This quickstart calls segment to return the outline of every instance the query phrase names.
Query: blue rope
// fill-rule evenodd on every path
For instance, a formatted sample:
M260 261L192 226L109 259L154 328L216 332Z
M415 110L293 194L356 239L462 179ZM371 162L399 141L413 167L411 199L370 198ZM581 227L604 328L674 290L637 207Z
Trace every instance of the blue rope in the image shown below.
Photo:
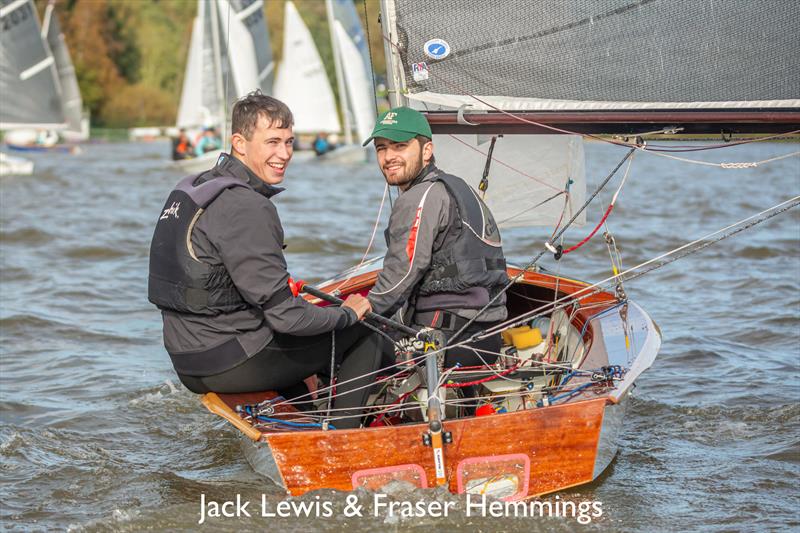
M309 428L313 427L318 428L322 428L322 424L316 423L301 423L258 415L253 415L252 406L247 405L245 408L246 413L252 417L260 421L281 424L291 427L305 428ZM337 429L329 423L328 428L331 429Z

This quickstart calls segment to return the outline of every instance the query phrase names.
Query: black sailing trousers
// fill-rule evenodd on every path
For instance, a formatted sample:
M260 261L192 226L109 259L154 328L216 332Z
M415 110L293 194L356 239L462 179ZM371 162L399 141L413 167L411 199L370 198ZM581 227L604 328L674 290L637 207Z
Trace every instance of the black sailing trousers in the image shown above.
M260 351L236 367L216 375L201 377L178 374L181 381L192 392L242 393L275 390L288 399L309 393L303 380L314 374L330 375L332 333L304 337L275 333L273 339ZM357 428L360 424L363 413L375 375L366 375L380 369L384 342L380 336L362 325L357 324L335 333L336 362L341 365L336 374L338 384L333 408L345 411L334 411L333 415L346 417L331 423L338 429Z

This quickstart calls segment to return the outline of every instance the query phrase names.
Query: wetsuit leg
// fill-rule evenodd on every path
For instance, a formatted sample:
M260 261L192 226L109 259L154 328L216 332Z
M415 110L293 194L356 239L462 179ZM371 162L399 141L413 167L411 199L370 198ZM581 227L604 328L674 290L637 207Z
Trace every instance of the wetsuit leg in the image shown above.
M330 374L331 334L327 333L308 337L293 336L276 333L274 338L265 348L234 368L211 376L199 377L179 375L183 384L193 392L200 394L212 391L220 393L239 393L275 390L288 398L300 396L308 392L302 380L317 373ZM377 370L380 363L371 363L372 346L381 346L380 341L364 342L369 337L378 337L373 332L358 324L336 333L336 361L346 361L341 367L347 370L348 379ZM358 392L349 395L343 407L356 407L366 402L368 389L364 393ZM340 390L353 390L364 380L359 380L354 387L343 386ZM339 375L339 383L346 380ZM353 352L356 358L348 357ZM365 379L374 380L374 376Z

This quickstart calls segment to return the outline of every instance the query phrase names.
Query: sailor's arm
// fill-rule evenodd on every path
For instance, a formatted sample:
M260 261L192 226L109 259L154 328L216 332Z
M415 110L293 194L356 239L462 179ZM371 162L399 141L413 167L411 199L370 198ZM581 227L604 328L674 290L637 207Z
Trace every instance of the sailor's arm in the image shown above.
M391 214L389 224L389 247L383 263L383 270L379 275L375 285L367 296L373 312L387 316L395 312L407 301L430 266L434 244L437 238L447 227L450 197L441 183L425 183L414 187L399 197Z
M301 297L293 295L288 285L289 275L283 252L283 231L274 205L243 189L232 189L224 192L212 205L217 219L210 224L211 232L210 238L217 248L234 283L245 301L262 312L270 327L277 332L301 336L308 336L344 328L356 322L360 318L351 305L344 307L319 307L311 304Z

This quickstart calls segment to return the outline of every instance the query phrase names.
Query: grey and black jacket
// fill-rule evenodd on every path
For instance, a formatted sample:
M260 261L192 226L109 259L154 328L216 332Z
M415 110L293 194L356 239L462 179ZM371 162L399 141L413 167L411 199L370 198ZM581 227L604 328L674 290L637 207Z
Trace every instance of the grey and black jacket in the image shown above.
M191 376L208 376L229 370L264 348L277 332L300 336L309 336L347 327L358 320L353 310L336 307L317 307L294 295L288 287L289 274L284 254L284 234L277 211L271 199L283 189L266 184L235 158L223 154L214 168L196 177L184 178L170 195L158 220L151 245L149 299L162 310L165 346L178 373Z
M430 164L424 168L408 189L395 202L385 234L388 250L383 263L383 269L368 297L375 312L387 315L402 309L401 315L405 321L423 325L440 325L427 323L430 316L445 311L467 319L474 317L500 290L508 280L499 231L491 214L474 190L460 178L447 174ZM499 321L507 317L504 294L476 319L481 322Z

